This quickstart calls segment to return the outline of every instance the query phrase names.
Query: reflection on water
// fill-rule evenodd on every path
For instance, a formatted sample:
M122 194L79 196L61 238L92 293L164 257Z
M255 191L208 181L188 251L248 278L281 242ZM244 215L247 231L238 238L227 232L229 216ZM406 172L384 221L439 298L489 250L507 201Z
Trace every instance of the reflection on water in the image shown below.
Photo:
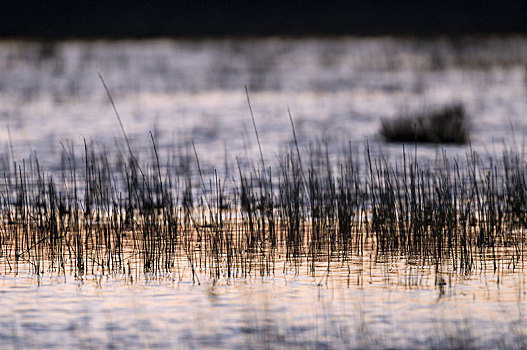
M0 136L6 147L2 168L10 170L11 162L35 150L43 168L57 171L64 148L71 154L67 138L81 150L84 138L105 144L109 151L123 152L118 125L96 72L101 72L109 85L135 152L151 152L148 130L154 131L162 156L180 152L193 139L203 169L236 159L259 158L243 86L248 85L264 156L271 163L292 140L287 108L293 112L298 140L302 150L317 138L328 140L329 153L337 154L341 143L361 144L367 139L376 141L381 119L424 106L461 102L472 119L472 149L499 153L503 138L508 145L513 128L519 143L527 130L525 68L527 64L527 41L523 38L418 41L386 38L370 39L343 38L339 39L298 39L111 42L0 43L0 125ZM475 260L472 269L458 270L456 262L445 258L440 264L401 254L383 254L376 244L366 244L349 256L329 259L327 246L319 247L324 254L289 257L287 247L280 246L271 252L259 247L257 255L247 251L232 254L246 258L232 262L233 273L224 269L229 255L215 256L196 236L178 242L178 251L168 253L171 265L161 273L145 273L145 263L132 242L123 246L130 250L104 256L86 254L83 274L78 274L75 242L66 242L56 254L68 258L66 266L51 265L49 252L40 251L42 260L25 261L17 243L3 241L0 271L0 348L279 348L294 347L325 348L526 347L524 326L525 280L523 269L523 243L471 252ZM401 157L400 146L385 146L388 156ZM446 148L447 154L463 155L468 149L460 146ZM433 157L438 150L431 146L418 150L423 157ZM126 257L118 270L102 263ZM2 202L11 196L2 192Z
M524 344L524 320L525 280L522 272L502 274L498 284L497 275L487 271L463 276L437 272L435 268L408 265L403 258L382 262L375 261L373 252L368 252L345 265L333 264L329 271L311 275L308 266L300 266L298 273L280 268L271 276L213 280L205 271L198 273L200 284L191 283L190 272L183 270L172 276L158 277L143 275L132 282L129 276L86 276L82 277L44 275L38 278L22 270L18 275L6 274L0 280L0 299L3 306L0 312L0 343L2 348L97 348L104 347L129 348L160 347L179 348L314 347L343 348L385 347L408 348L435 347L441 348L465 344L481 347ZM283 266L285 262L277 261L277 265Z

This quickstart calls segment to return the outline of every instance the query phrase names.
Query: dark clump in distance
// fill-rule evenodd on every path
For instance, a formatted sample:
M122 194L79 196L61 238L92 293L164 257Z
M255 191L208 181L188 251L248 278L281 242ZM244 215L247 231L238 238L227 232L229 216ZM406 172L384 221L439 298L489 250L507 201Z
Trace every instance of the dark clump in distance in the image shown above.
M469 139L468 120L465 110L462 104L453 104L442 108L413 115L404 115L392 120L382 119L381 133L386 142L406 142L463 144L467 143Z

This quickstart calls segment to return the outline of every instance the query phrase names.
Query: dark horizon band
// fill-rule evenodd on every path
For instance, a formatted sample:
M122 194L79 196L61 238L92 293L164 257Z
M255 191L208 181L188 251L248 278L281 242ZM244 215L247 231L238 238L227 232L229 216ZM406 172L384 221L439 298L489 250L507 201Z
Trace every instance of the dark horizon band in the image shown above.
M271 0L267 1L245 1L237 0L213 2L156 0L152 1L140 0L124 2L115 0L101 1L82 1L60 0L38 1L3 0L0 4L0 37L41 38L39 39L104 37L111 38L170 36L174 37L197 36L323 35L382 35L391 34L419 36L440 35L462 35L527 33L527 2L507 0L501 2L488 0L476 1L428 1L416 0L394 1L341 0L325 1L306 0L301 2Z

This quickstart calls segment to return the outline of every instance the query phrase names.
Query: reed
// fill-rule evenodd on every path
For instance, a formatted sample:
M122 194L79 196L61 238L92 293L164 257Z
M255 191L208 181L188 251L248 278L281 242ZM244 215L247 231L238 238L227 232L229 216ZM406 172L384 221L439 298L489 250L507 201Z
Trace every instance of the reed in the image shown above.
M361 150L348 145L331 157L327 144L319 141L302 150L294 136L290 145L278 158L276 167L264 162L262 156L256 162L236 160L237 175L222 178L216 168L203 169L195 145L176 151L181 156L162 159L154 136L150 133L151 155L140 160L128 142L113 149L122 150L112 155L106 148L87 141L80 153L70 144L63 144L58 171L48 172L42 169L36 155L15 163L9 172L5 171L1 194L0 257L5 268L15 272L22 266L29 266L34 273L73 274L78 277L95 274L129 274L135 270L153 276L181 276L184 271L192 271L192 281L199 284L199 275L204 273L215 279L271 275L279 268L299 273L300 266L308 266L308 273L314 274L322 268L329 271L332 263L347 264L354 258L371 252L379 257L403 256L422 265L447 266L452 272L467 273L478 270L523 269L527 194L526 165L520 151L508 149L501 157L482 157L470 150L462 161L441 153L434 162L421 162L413 151L402 148L402 156L391 162L381 155L374 157L368 144Z
M426 110L420 113L413 115L402 115L392 120L383 119L381 123L381 134L385 141L392 142L442 143L461 144L469 143L469 122L464 108L462 104L451 104L438 109Z

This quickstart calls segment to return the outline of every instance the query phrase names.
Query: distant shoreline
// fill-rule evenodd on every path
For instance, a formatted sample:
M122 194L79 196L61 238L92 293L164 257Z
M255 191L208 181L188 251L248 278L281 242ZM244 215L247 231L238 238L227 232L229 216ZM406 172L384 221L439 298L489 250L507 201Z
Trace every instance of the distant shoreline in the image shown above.
M293 36L322 36L351 35L364 36L397 35L422 37L444 35L452 36L498 34L518 34L527 33L527 2L507 0L499 3L489 0L457 2L453 0L429 2L410 0L394 2L337 0L329 1L306 0L300 4L270 0L263 2L250 2L235 0L223 3L208 3L161 0L147 2L138 0L126 3L110 0L100 3L96 1L68 1L64 0L34 1L4 0L0 5L0 38L45 39L151 38L155 37L198 38L214 36L224 37Z

